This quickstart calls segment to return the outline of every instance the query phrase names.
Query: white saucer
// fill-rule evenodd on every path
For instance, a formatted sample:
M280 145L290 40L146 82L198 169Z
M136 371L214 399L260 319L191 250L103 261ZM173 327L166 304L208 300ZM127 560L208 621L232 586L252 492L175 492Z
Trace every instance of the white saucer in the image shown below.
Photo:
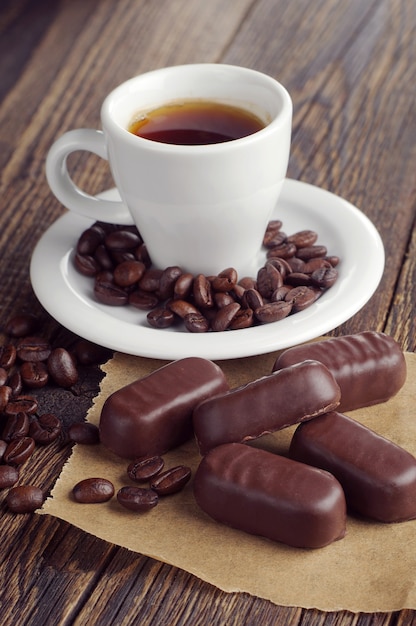
M366 304L378 286L384 270L384 249L380 236L371 221L358 209L338 196L314 186L286 178L274 217L283 220L283 229L287 234L306 229L315 230L319 236L318 242L327 246L328 253L341 258L338 281L318 301L305 310L277 322L241 330L215 333L195 334L176 329L159 330L148 327L146 314L130 307L115 307L103 305L95 301L93 294L93 281L80 275L73 267L72 258L74 248L81 233L92 221L71 212L62 215L44 234L33 252L30 271L33 289L44 308L61 324L79 336L111 349L133 355L170 360L192 355L217 360L257 355L289 347L317 337L335 328L350 318ZM111 199L118 199L118 193L114 188L101 195Z

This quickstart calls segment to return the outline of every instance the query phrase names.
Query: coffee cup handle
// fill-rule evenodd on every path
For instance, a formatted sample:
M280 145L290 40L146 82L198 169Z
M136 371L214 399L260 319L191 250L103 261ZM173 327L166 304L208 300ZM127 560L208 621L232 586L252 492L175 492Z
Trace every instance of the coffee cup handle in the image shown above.
M79 214L97 221L120 224L134 224L133 220L127 208L121 200L109 200L88 194L81 190L72 180L67 169L67 157L74 151L83 150L91 152L108 161L108 154L103 132L95 129L77 129L66 132L53 144L48 153L46 160L46 178L53 193L65 207Z

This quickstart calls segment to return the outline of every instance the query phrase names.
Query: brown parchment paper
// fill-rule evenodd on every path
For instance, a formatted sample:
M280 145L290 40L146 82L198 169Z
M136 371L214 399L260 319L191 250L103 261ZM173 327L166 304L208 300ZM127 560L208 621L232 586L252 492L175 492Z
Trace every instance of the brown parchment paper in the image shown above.
M325 611L348 610L355 612L391 611L406 608L416 608L416 521L389 525L348 517L346 538L322 549L313 550L296 549L237 531L214 522L199 509L193 499L191 482L180 494L162 499L157 507L142 516L120 508L115 498L106 504L82 505L71 500L71 489L79 480L89 477L104 477L113 481L116 490L129 482L126 473L127 462L111 454L102 447L77 445L40 513L56 516L104 540L181 568L227 592L245 592L271 601L279 605L317 608ZM387 403L352 412L352 416L416 455L416 355L406 353L408 367L407 382L398 395ZM163 365L162 361L116 354L103 368L106 373L100 392L88 414L88 421L98 424L102 405L106 397L115 390ZM269 373L278 353L220 362L232 387ZM200 460L195 443L191 441L165 456L166 468L183 462L195 470ZM293 432L291 428L257 441L257 445L283 453L287 450Z

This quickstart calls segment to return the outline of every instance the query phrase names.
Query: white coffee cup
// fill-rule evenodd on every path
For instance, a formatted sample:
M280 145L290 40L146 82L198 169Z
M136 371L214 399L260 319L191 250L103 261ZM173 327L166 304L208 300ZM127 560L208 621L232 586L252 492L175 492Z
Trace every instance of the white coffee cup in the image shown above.
M46 160L46 175L51 190L65 207L93 220L123 224L136 224L145 242L154 267L180 266L184 271L212 275L230 267L236 268L240 277L255 273L265 229L275 207L287 170L290 148L292 113L292 101L286 89L271 77L252 69L220 64L191 64L160 69L137 76L120 85L107 96L101 108L102 130L80 129L67 132L52 145ZM149 140L133 134L127 129L138 112L147 111L180 99L200 99L232 104L256 114L265 124L264 128L248 136L226 142L204 145L176 145ZM68 172L66 161L69 154L77 150L86 150L108 160L121 201L114 201L86 194L74 184Z

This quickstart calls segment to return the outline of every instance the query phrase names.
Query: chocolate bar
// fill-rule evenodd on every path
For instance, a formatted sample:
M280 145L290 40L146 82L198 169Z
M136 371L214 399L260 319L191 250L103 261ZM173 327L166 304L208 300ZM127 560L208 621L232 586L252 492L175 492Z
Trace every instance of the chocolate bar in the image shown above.
M221 444L235 442L242 443L332 410L338 406L340 399L340 389L333 376L323 364L315 361L307 361L281 370L207 400L197 406L193 414L194 431L200 452L203 456L212 448Z
M406 364L403 352L397 342L391 336L373 331L367 331L360 333L293 347L286 350L278 357L273 367L274 372L308 359L320 361L332 372L341 389L341 400L338 410L344 412L386 401L397 393L404 384L406 377Z
M184 442L192 436L192 413L195 406L210 396L225 392L229 388L222 370L210 360L196 357L189 357L172 362L146 376L116 391L107 398L101 412L99 428L101 442L109 449L120 457L131 459L146 455L163 454Z
M383 522L398 522L416 518L416 459L408 452L396 444L349 417L337 412L332 412L298 426L292 440L289 454L291 458L331 472L341 484L344 490L348 507L359 514Z
M193 486L196 502L203 511L216 521L251 534L257 535L295 547L306 548L320 548L342 538L346 531L346 506L344 493L338 481L329 473L272 453L243 444L234 443L222 445L210 451L202 460L196 472Z

